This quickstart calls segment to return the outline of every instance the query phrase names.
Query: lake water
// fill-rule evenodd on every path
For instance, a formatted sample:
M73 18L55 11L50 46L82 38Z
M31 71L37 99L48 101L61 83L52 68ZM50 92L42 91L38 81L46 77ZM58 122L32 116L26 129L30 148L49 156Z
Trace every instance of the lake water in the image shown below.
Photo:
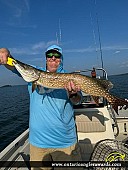
M14 86L10 87L6 87L0 88L0 151L2 150L11 142L25 130L28 128L29 112L29 97L27 89L27 86Z

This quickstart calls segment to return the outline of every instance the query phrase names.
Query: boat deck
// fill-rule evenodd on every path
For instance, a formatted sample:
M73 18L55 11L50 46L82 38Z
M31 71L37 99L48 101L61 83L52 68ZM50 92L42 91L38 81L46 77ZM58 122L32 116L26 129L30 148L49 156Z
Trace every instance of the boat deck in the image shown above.
M126 133L121 133L115 138L119 141L121 141L128 144L128 132Z

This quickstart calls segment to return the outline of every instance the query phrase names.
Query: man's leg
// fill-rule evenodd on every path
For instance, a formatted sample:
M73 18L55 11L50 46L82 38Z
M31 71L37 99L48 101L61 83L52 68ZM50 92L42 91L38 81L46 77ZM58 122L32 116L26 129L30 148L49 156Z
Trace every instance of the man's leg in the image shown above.
M51 149L43 148L39 148L34 146L30 144L30 164L34 166L34 161L39 161L39 163L40 165L42 161L52 161L50 154L49 154ZM52 170L52 168L50 167L31 167L31 170ZM35 164L36 166L36 163Z
M80 161L82 160L80 150L80 148L78 144L75 144L67 148L65 148L55 149L54 152L51 153L53 160L54 161L61 161L65 162L68 161L69 163L73 161ZM65 167L59 167L59 170L62 170L60 169L65 170L83 170L83 167L70 167L70 164L68 168L68 166L64 168ZM56 167L53 168L58 170L58 168L54 168Z

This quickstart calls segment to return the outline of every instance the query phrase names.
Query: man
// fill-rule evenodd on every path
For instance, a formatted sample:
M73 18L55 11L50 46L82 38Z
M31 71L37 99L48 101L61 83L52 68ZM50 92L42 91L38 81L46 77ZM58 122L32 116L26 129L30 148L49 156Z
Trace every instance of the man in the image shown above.
M33 161L77 161L81 160L80 150L77 144L76 125L75 126L74 115L73 104L80 103L81 99L80 87L76 87L74 83L71 81L65 85L64 89L49 89L41 86L32 93L32 83L28 83L28 89L30 96L30 117L29 126L30 134L29 132L30 150L30 160ZM51 45L46 51L46 69L38 68L48 72L55 72L64 73L65 71L63 68L63 60L62 49L56 45ZM7 68L11 70L15 73L18 74L15 68L6 64L7 62L7 57L11 54L8 50L4 48L0 48L0 63L4 65ZM53 169L44 167L43 170ZM59 170L62 168L60 166ZM70 169L69 167L65 169Z
M93 71L92 69L91 74L92 78L96 78L96 71L94 67L93 66Z

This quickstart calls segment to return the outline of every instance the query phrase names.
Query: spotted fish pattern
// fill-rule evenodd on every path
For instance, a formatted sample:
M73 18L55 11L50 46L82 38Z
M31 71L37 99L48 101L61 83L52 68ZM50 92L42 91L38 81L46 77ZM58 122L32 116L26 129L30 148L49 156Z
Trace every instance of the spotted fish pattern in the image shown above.
M17 60L13 60L13 64L17 70L21 75L25 81L29 82L33 82L33 90L39 85L49 88L55 88L59 89L60 88L64 88L65 84L66 84L70 81L73 81L76 86L80 86L82 91L87 94L89 94L93 96L102 96L108 100L111 104L113 108L116 112L118 115L118 106L120 106L125 109L127 109L128 107L128 102L124 99L120 98L109 93L108 89L111 84L109 81L105 80L95 79L81 74L73 73L56 73L46 72L35 68L31 66L21 62Z

